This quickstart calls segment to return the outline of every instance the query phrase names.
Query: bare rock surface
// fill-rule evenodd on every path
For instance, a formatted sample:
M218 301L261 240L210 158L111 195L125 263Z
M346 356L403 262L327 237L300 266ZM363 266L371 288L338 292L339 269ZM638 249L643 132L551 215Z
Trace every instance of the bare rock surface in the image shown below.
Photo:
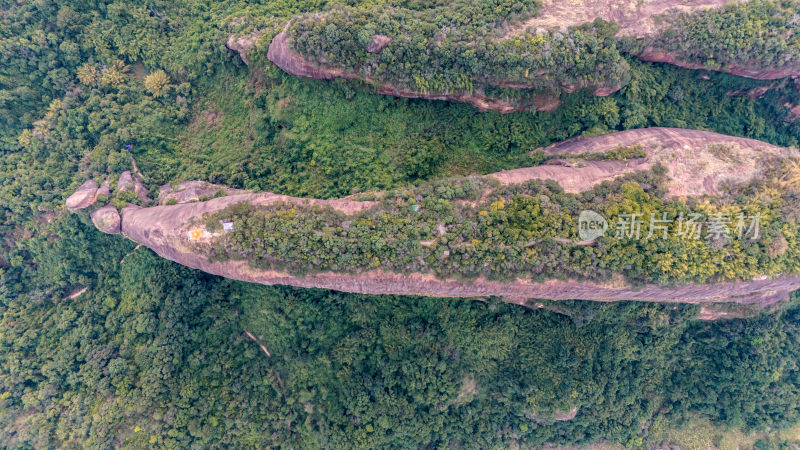
M121 230L121 218L117 210L114 206L108 205L94 211L91 215L92 223L101 231L108 234L118 234Z
M192 222L200 220L204 214L214 214L232 205L245 202L255 206L265 206L277 203L290 203L311 205L328 206L346 214L352 214L373 207L377 202L362 202L344 199L327 200L305 199L270 193L251 193L225 196L203 202L187 203L168 206L158 206L147 208L140 208L134 205L130 205L122 210L122 233L127 237L147 246L166 258L194 268L200 268L194 265L207 258L200 255L194 255L189 238L190 231L198 226ZM203 233L204 240L210 237Z
M126 214L143 209L145 209L141 207L130 203L128 203L127 206L123 207L120 212L121 217L124 217Z
M98 198L102 196L106 198L106 199L110 197L110 181L107 177L101 184L96 193L96 197L98 197Z
M95 203L98 186L96 182L92 179L85 182L71 195L67 198L65 203L67 208L70 210L79 210L87 208Z
M392 39L391 37L385 35L379 34L373 35L373 37L369 45L367 46L366 51L372 53L379 53L388 46Z
M124 191L133 191L134 184L132 175L130 171L125 171L120 174L118 179L117 186L117 190Z
M561 142L542 149L547 156L560 155L575 156L588 153L602 153L612 150L637 146L646 153L646 157L622 161L581 161L580 166L558 165L545 165L509 170L490 175L504 184L518 184L531 179L547 179L556 181L568 192L574 193L586 190L599 183L630 173L651 168L658 163L667 168L670 179L668 186L670 196L717 195L726 183L732 184L741 183L760 176L768 169L773 159L786 157L796 152L756 140L729 136L705 131L655 127L651 128L630 130L589 138L576 138Z
M679 56L665 51L648 48L636 56L643 61L668 63L680 67L690 69L701 69L719 71L728 73L738 76L760 80L773 80L785 78L791 76L795 77L800 75L800 66L793 66L781 68L776 68L760 67L754 64L752 67L748 67L733 65L722 68L711 68L701 64L693 63L681 60Z
M164 185L160 187L158 198L158 202L161 206L172 202L179 204L197 201L202 197L206 197L211 198L217 196L238 195L252 193L252 191L243 190L224 186L203 181L192 180L180 182L174 189L171 185Z
M512 28L507 32L506 37L511 37L529 29L566 28L591 22L598 18L608 21L613 21L621 26L617 36L643 39L656 35L664 24L660 16L681 13L689 13L718 8L730 4L743 2L747 0L639 0L634 2L623 0L543 0L542 7L537 15ZM645 61L666 63L689 69L718 70L738 76L762 80L768 80L800 75L800 66L781 68L765 68L755 64L751 67L731 66L720 69L681 60L677 55L652 48L647 48L636 57Z
M714 8L718 8L731 3L736 3L738 0L639 0L635 1L621 0L543 0L542 5L537 15L527 20L520 25L509 30L506 36L510 37L530 28L566 28L593 21L598 18L608 21L614 21L620 25L619 35L640 38L650 36L659 30L658 15L681 12L687 13Z
M354 274L328 272L298 276L279 271L254 268L245 261L238 260L210 262L205 255L196 253L197 239L190 238L191 231L199 227L204 214L213 214L231 205L244 202L254 205L268 205L278 202L330 206L346 214L353 214L374 206L376 202L361 202L349 199L328 200L304 199L268 193L228 195L203 202L144 208L130 206L123 209L121 229L124 235L149 247L164 258L210 273L239 280L264 284L284 284L308 288L321 288L368 294L394 294L457 297L503 296L506 301L527 305L527 299L540 298L557 300L578 299L605 301L630 300L667 302L732 302L770 305L788 297L789 293L800 288L800 276L761 277L753 280L667 287L651 284L634 289L622 283L601 283L554 280L539 282L523 279L507 282L478 279L468 282L451 279L438 279L427 272L404 275L380 270ZM622 173L650 167L657 162L665 164L671 176L679 177L669 191L675 195L715 194L721 182L742 181L759 175L770 158L781 158L794 154L792 151L749 139L735 138L708 132L663 128L628 131L590 138L569 140L546 148L545 153L567 158L588 153L602 152L624 146L640 145L648 156L631 161L600 161L588 167L542 166L490 175L505 183L518 183L533 179L552 179L577 192L587 189L600 180L613 178ZM203 236L201 240L211 240L215 235Z
M356 74L350 73L334 67L324 67L314 62L309 60L302 55L291 50L286 32L289 24L277 35L273 39L268 49L267 58L288 73L299 76L315 79L331 79L339 77L346 78L359 78Z

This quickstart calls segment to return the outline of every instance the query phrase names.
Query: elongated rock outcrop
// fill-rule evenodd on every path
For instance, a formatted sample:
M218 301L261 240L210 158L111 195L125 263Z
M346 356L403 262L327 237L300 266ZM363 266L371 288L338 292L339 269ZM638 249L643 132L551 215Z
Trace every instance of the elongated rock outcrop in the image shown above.
M770 63L760 63L754 60L721 66L713 64L713 58L708 56L709 62L692 62L681 51L664 49L664 43L661 39L662 32L676 16L702 13L746 2L741 0L688 0L684 1L664 0L645 0L634 2L619 0L581 0L566 2L555 0L543 0L541 8L537 14L509 32L507 37L511 37L526 29L576 26L599 19L616 22L620 27L617 37L633 39L648 43L641 50L634 52L635 56L644 61L666 63L689 69L699 69L719 71L743 77L761 80L771 80L800 75L800 61L780 60ZM732 42L708 42L719 46L721 50L732 43L740 46L744 43L735 41L747 38L743 32L736 37L731 36ZM708 25L708 34L707 39L712 40L711 31L715 27L732 29L739 25L746 27L738 21L733 23ZM799 24L794 20L790 20L783 39L793 38ZM764 5L773 9L775 5Z
M800 4L795 0L768 1L692 0L646 0L637 2L580 0L576 1L544 0L537 11L529 10L519 16L497 17L493 25L474 35L459 29L467 25L446 26L421 38L410 23L427 22L421 29L434 29L440 25L422 13L412 13L401 8L368 11L339 9L294 17L270 43L267 58L289 74L316 79L357 78L375 86L378 93L401 97L466 102L481 110L508 113L532 109L549 112L557 108L565 94L584 89L598 96L607 96L622 88L630 77L627 64L619 55L625 52L644 61L666 63L685 68L718 71L763 81L800 76L800 25L795 16ZM245 61L256 46L239 44L253 41L259 34L229 38L228 47L240 53ZM450 36L461 32L468 36L461 40ZM395 16L400 17L391 27L386 25ZM606 24L615 23L614 32ZM338 29L347 30L343 37Z
M482 111L497 111L503 113L510 113L532 109L540 111L552 111L561 103L557 97L550 95L539 95L530 99L516 100L488 95L478 90L466 92L425 92L396 86L390 83L380 82L356 73L338 68L334 65L317 63L302 55L290 49L286 28L273 39L269 47L267 58L289 74L315 79L331 79L335 78L360 79L367 81L376 85L378 93L397 97L455 101L467 103ZM599 95L609 95L618 89L600 88ZM573 85L566 88L571 91L577 89Z
M344 218L368 212L379 205L379 201L360 201L351 198L330 200L304 199L268 193L242 193L204 201L146 208L128 207L121 212L121 231L126 237L143 244L167 259L214 274L234 279L265 284L283 284L311 288L322 288L369 294L397 294L447 297L503 296L506 301L525 303L527 299L580 299L606 301L629 300L672 302L730 302L770 304L785 298L792 291L800 288L800 276L793 274L779 274L744 280L667 286L652 284L634 287L618 280L605 282L559 280L534 281L521 277L505 281L479 277L469 280L437 277L434 273L396 273L379 266L369 270L340 272L330 271L302 274L271 268L259 268L242 259L215 260L199 249L212 247L225 232L202 226L217 214L236 205L259 208L275 205L295 205L299 208L331 208ZM549 160L548 164L489 175L486 179L497 185L516 185L532 180L551 180L561 184L566 191L579 192L629 173L639 173L659 165L665 167L668 179L666 185L667 195L674 198L717 195L730 185L740 184L764 176L778 164L795 155L794 151L753 140L691 130L655 128L629 131L591 138L570 140L543 149ZM628 157L621 160L606 160L619 152L628 152ZM565 241L565 245L586 245Z

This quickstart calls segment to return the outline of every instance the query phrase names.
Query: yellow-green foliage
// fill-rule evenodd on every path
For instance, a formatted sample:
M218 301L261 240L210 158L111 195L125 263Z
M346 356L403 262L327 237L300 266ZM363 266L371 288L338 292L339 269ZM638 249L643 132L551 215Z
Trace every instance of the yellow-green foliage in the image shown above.
M648 43L655 49L662 49L672 52L680 59L701 63L713 69L724 69L730 66L781 69L785 67L797 67L800 63L800 23L797 19L797 13L800 9L800 0L755 0L747 2L734 2L722 8L688 14L672 14L664 18L668 25L663 32Z
M631 283L679 283L750 279L756 276L796 273L800 267L797 241L797 220L784 218L782 207L795 200L779 191L768 200L759 192L727 198L696 199L689 203L659 198L659 175L652 174L607 184L580 195L567 194L556 187L535 180L524 185L497 189L488 194L489 187L469 180L452 181L462 194L448 194L441 189L448 181L412 190L390 193L380 205L350 218L333 210L285 205L253 210L246 208L221 212L213 218L236 221L236 232L221 237L211 257L245 259L257 266L282 268L297 273L320 271L363 271L377 267L402 273L429 272L442 277L486 277L492 279L532 278L538 280L557 278L607 280L620 273ZM595 210L608 220L609 230L592 245L578 245L578 214L583 210ZM465 197L484 199L473 205ZM779 186L778 180L770 180L768 186ZM692 220L699 224L697 232L691 227Z

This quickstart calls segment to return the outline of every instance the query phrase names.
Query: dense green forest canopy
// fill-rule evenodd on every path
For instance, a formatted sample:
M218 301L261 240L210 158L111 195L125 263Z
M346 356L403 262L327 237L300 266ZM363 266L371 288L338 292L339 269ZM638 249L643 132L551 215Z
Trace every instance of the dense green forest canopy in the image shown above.
M554 113L482 114L465 105L380 97L356 82L299 80L266 65L251 73L224 44L228 35L262 29L267 43L293 15L348 5L354 2L283 1L43 1L0 3L0 355L0 442L9 447L107 446L121 444L143 447L284 446L296 447L493 446L582 443L605 439L634 446L659 444L669 430L703 418L724 429L779 430L798 421L798 305L793 301L772 314L712 323L694 321L698 305L560 303L532 310L494 302L355 295L235 283L175 265L126 240L98 233L84 214L66 215L62 200L87 178L129 169L134 156L150 186L187 179L203 179L239 187L321 198L403 186L420 180L488 172L538 163L531 150L569 137L648 126L692 127L795 146L800 130L783 106L800 102L791 82L760 82L631 61L631 81L607 99L574 94ZM772 85L761 98L729 94ZM577 408L573 420L555 421L556 414ZM407 2L408 9L423 10L428 2Z

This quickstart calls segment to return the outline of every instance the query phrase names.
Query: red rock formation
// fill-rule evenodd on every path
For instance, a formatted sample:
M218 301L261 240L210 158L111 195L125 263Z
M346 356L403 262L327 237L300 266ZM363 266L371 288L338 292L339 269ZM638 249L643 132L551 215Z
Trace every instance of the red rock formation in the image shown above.
M122 233L131 239L142 243L164 258L213 274L238 280L269 285L279 284L308 288L319 288L366 294L388 294L451 297L503 296L505 301L527 305L527 299L540 298L556 300L578 299L602 301L632 300L666 302L726 302L772 304L788 297L789 293L800 288L800 276L787 276L770 279L697 285L689 285L667 288L655 285L648 285L638 289L627 287L609 287L598 283L554 280L542 283L519 280L512 282L501 282L478 279L471 282L437 279L431 275L423 274L405 275L380 271L359 274L323 273L295 276L282 272L252 268L246 261L209 262L205 256L196 254L178 243L187 239L178 233L183 223L172 219L176 211L168 209L180 206L199 205L192 213L217 212L217 206L200 203L123 211ZM180 216L196 217L191 213L180 211Z
M737 184L760 176L771 167L772 160L788 156L790 152L779 147L752 139L734 137L710 132L671 128L651 128L630 130L589 138L575 138L555 144L541 150L548 156L561 155L568 157L589 153L600 153L621 148L639 146L646 153L646 157L622 161L580 161L578 165L565 160L559 165L552 164L504 171L490 175L505 184L517 184L532 179L549 179L557 181L567 192L582 192L601 182L624 174L651 168L656 164L662 164L667 168L670 179L667 186L671 196L715 195L720 193L723 183Z
M479 279L470 282L436 278L430 274L421 273L405 275L378 270L353 274L331 272L297 276L278 271L253 268L245 261L210 262L205 255L196 253L197 242L214 236L190 238L191 230L197 228L204 214L213 214L231 205L243 202L262 206L280 202L330 206L346 214L352 214L372 207L376 202L363 202L347 199L330 200L302 199L268 193L231 195L202 202L148 208L130 207L123 209L121 229L124 235L147 246L163 257L187 266L225 277L264 284L283 284L311 288L324 288L356 293L420 295L445 297L503 296L506 301L525 304L529 298L598 300L603 301L630 300L670 302L730 302L771 304L787 297L791 291L800 289L800 276L781 276L773 279L763 278L745 281L669 287L647 285L640 288L598 283L554 280L542 282L518 279L509 283ZM580 167L558 166L542 166L490 175L502 182L517 183L532 179L552 178L574 191L585 190L600 181L618 176L627 169L636 170L658 162L666 165L670 175L675 177L669 191L674 195L693 195L716 192L720 183L745 180L760 175L769 161L790 155L790 151L757 141L698 131L658 128L629 131L591 138L570 140L543 149L549 155L561 155L567 162L570 156L604 151L640 143L648 156L630 162L630 168L621 161L601 161L594 166L596 176Z
M291 50L286 33L286 27L284 30L274 37L268 49L267 58L285 71L294 75L315 79L331 79L339 77L346 78L359 78L357 74L347 72L334 67L325 67L318 64Z
M596 18L613 21L620 25L619 37L652 40L662 26L664 15L695 12L722 7L731 0L642 0L633 3L620 0L579 0L575 2L565 2L558 0L545 0L536 16L506 30L501 39L508 39L526 30L561 28L565 31L568 27L593 22ZM535 99L520 103L513 102L508 99L487 97L478 87L474 93L422 92L378 82L368 77L326 64L314 62L290 50L286 33L286 28L274 38L269 48L268 58L289 74L317 79L347 78L363 80L377 86L379 93L399 97L458 101L468 103L483 111L490 110L508 113L532 109L550 112L558 107L560 101L556 96L538 95ZM634 56L644 61L666 63L689 69L699 69L720 71L739 76L761 80L769 80L800 76L800 66L777 68L762 67L758 64L717 68L682 60L678 55L651 47ZM228 47L239 52L246 63L246 52L254 48L253 37L232 37L228 39ZM568 93L585 88L594 89L595 96L608 96L622 88L623 84L610 86L575 86L561 85L561 89ZM380 53L393 39L384 35L375 35L367 48L367 52ZM510 89L532 89L536 86L501 80L487 80L489 84Z
M388 83L378 82L368 76L364 76L335 67L314 62L290 49L285 27L273 40L268 48L267 58L285 71L293 75L316 79L331 79L335 78L360 79L376 86L379 93L404 98L418 98L432 100L458 101L470 104L482 111L497 111L503 113L509 113L530 110L553 112L561 102L555 95L537 95L534 99L520 102L508 99L487 96L477 87L474 92L446 93L435 93L423 92L397 87ZM609 95L622 87L604 87L596 87L595 95L602 96ZM496 82L497 86L515 89L529 89L533 86ZM567 91L580 89L580 86L565 86Z
M164 205L171 202L176 204L197 201L202 197L212 198L221 192L225 195L234 195L246 193L252 193L252 191L242 190L206 182L193 180L191 181L185 181L178 183L177 188L173 189L171 185L164 185L160 187L158 198L158 203Z
M618 36L640 39L653 39L658 33L663 23L662 17L683 13L689 14L706 10L719 8L729 4L745 0L639 0L635 2L624 0L577 0L566 2L559 0L543 0L541 8L536 15L509 30L505 37L511 37L528 29L565 28L591 22L598 18L615 22L621 27ZM694 69L717 70L739 76L763 80L779 79L800 74L800 66L785 68L741 67L733 66L717 69L694 63L683 61L674 54L652 48L648 48L636 56L644 61L669 63L683 68Z

